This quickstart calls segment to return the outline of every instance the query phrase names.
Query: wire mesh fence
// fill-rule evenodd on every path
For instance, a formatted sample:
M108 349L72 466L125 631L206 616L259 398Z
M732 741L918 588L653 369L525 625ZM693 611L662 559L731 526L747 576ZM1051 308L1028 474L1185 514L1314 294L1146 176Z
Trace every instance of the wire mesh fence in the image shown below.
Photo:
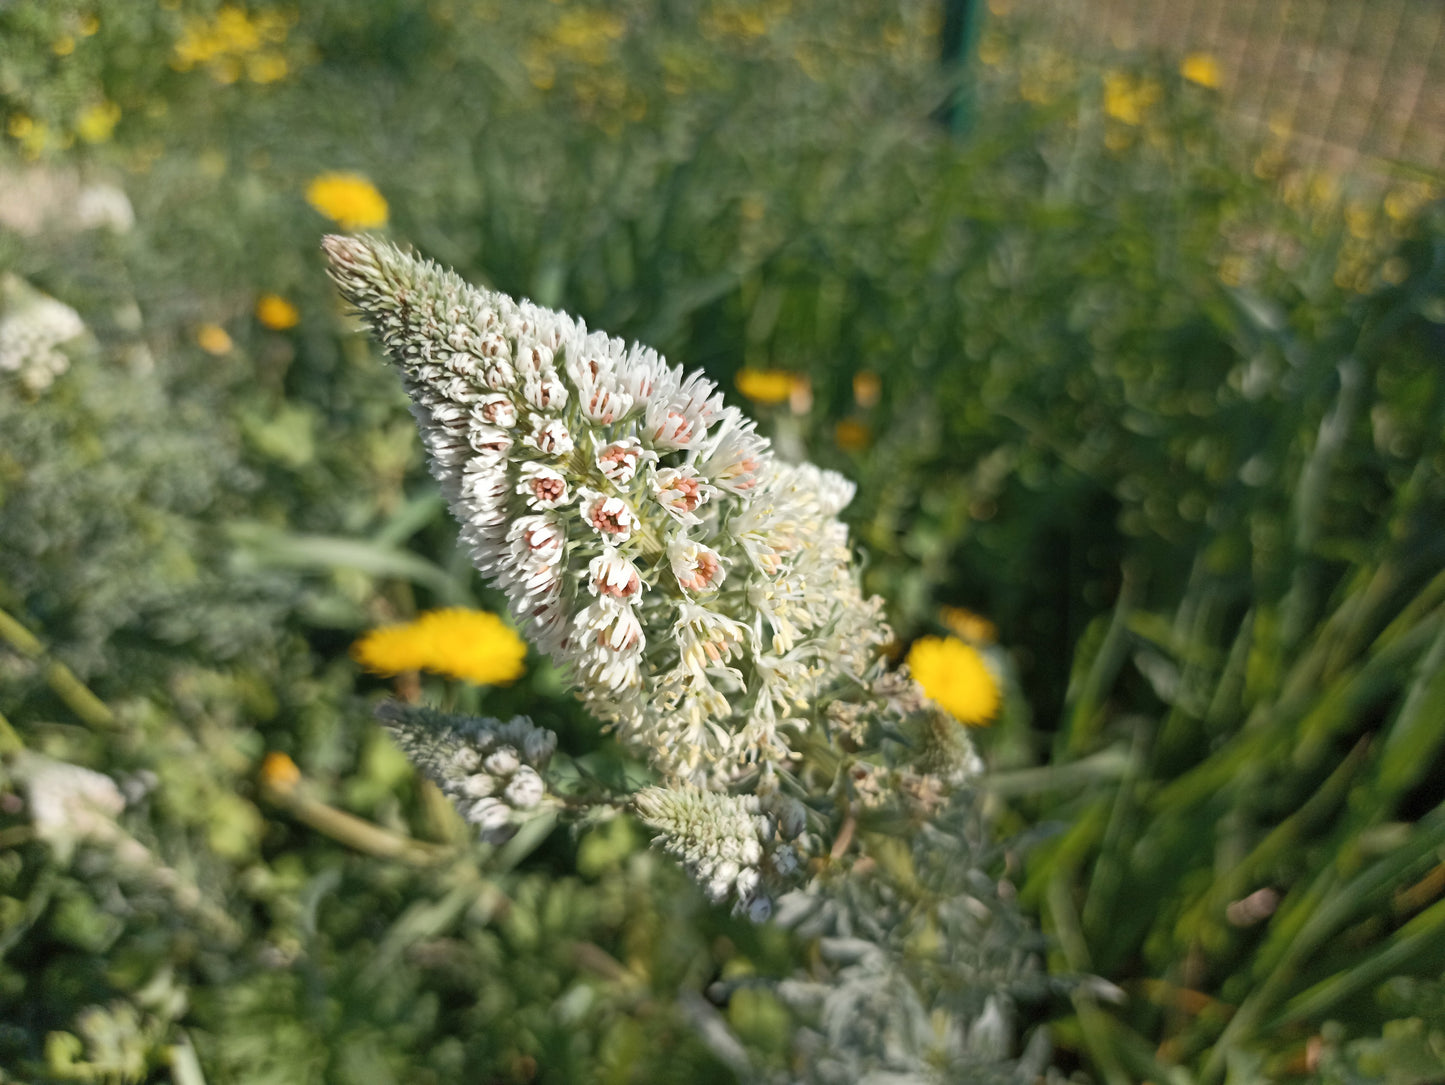
M1292 157L1308 168L1342 172L1399 171L1432 174L1445 170L1445 0L1075 0L1067 5L1047 0L989 0L989 15L996 19L1025 21L1036 35L1083 62L1107 63L1130 57L1155 56L1183 65L1191 78L1217 87L1227 109L1239 119L1242 138L1287 143Z

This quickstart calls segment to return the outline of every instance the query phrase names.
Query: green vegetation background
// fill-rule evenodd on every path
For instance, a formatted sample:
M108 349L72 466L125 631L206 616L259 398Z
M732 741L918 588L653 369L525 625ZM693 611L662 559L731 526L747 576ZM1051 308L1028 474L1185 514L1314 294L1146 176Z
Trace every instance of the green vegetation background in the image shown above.
M0 270L75 307L91 331L43 393L0 377L0 706L10 764L21 747L114 774L131 798L121 825L142 850L55 849L31 837L18 783L0 791L0 1066L17 1081L733 1081L718 1030L785 1070L794 1024L764 992L741 986L720 1009L700 996L714 979L783 974L809 960L809 945L713 912L627 821L492 850L472 845L369 719L384 684L359 676L345 649L363 628L437 604L498 605L470 572L424 470L399 387L334 300L316 244L331 225L303 197L316 174L356 170L390 201L390 234L476 280L571 312L732 385L740 368L784 369L807 381L809 402L755 407L780 442L860 481L850 521L902 640L941 629L940 606L964 606L995 621L1008 708L983 735L1005 875L1048 937L1053 970L1102 977L1026 1014L1052 1023L1057 1067L1101 1081L1430 1081L1445 1075L1445 815L1439 783L1445 731L1445 234L1437 179L1398 170L1362 179L1308 173L1281 146L1243 142L1212 91L1162 64L1099 72L1004 16L988 19L966 82L966 132L938 123L961 90L938 65L940 15L934 3L635 0L620 4L321 0L291 9L206 4L19 0L0 9L0 185L9 210L0 231ZM630 770L538 659L510 690L427 687L431 699L500 715L526 710L609 773ZM131 229L82 226L68 185L119 185L135 211ZM297 306L299 324L271 329L253 311L268 292Z

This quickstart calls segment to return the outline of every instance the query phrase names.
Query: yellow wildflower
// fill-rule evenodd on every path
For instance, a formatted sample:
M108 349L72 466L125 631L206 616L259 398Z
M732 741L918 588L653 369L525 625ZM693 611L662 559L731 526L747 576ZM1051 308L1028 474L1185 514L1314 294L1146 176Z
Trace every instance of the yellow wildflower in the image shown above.
M52 43L52 52L58 57L63 57L68 56L74 52L75 46L75 40L73 36L67 34L61 36Z
M259 774L262 784L277 791L289 791L301 782L301 773L293 760L287 754L277 751L272 751L267 753L262 763Z
M957 636L975 645L992 643L996 638L997 632L996 627L992 621L966 608L945 605L940 608L940 620Z
M231 338L224 328L214 323L208 323L200 326L196 333L196 341L199 346L208 353L219 356L230 352L234 345Z
M424 670L478 684L507 685L523 674L526 646L519 636L495 614L460 607L426 612L412 622L373 629L357 640L350 651L354 659L368 671L388 676L411 670Z
M1209 89L1217 89L1221 83L1221 73L1217 59L1211 54L1203 52L1194 52L1187 55L1181 63L1180 72L1184 79Z
M626 23L621 17L610 13L578 10L564 13L552 31L551 41L557 51L589 65L598 66L605 64L610 57L611 43L619 40L625 35Z
M773 405L788 401L792 395L797 375L786 370L745 368L738 372L735 385L744 396L756 403L766 405Z
M1356 200L1351 202L1346 206L1344 214L1345 222L1351 236L1358 240L1369 240L1375 235L1375 211L1373 207L1363 201Z
M918 638L908 652L907 663L913 676L931 699L961 723L970 726L986 726L997 714L1000 704L1000 693L997 681L987 667L977 649L955 637L930 637Z
M51 141L50 128L43 122L38 122L23 114L14 114L7 124L7 133L19 142L26 157L31 160L37 159Z
M368 179L358 174L342 172L328 172L315 177L307 186L306 199L314 208L346 230L354 230L381 227L387 222L389 209L386 200Z
M880 399L882 383L878 375L869 371L860 371L854 375L852 383L855 402L860 408L867 409L876 405Z
M1141 123L1145 112L1159 99L1161 89L1157 82L1146 78L1137 78L1125 72L1111 71L1104 75L1104 110L1109 117L1135 127Z
M253 83L264 84L277 82L285 78L289 71L288 61L279 53L268 51L259 53L247 58L246 67L248 77Z
M295 305L283 297L272 293L268 293L261 296L256 303L255 314L258 321L268 329L280 331L294 327L299 323L300 315Z
M90 143L100 143L109 140L121 116L121 109L115 102L103 101L88 106L77 115L74 129L80 138Z
M855 419L842 419L836 425L834 431L834 439L837 446L844 451L860 451L866 449L871 441L871 431L867 424Z

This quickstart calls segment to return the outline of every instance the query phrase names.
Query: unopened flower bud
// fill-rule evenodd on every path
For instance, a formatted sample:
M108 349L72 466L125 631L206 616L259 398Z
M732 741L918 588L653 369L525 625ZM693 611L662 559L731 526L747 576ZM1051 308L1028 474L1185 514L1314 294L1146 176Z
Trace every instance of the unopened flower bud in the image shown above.
M513 807L520 810L530 809L540 803L544 796L545 788L541 776L530 767L523 765L516 770L504 793L505 800Z
M488 754L484 760L483 765L486 771L496 776L508 777L518 769L520 762L515 749L510 746L502 746Z

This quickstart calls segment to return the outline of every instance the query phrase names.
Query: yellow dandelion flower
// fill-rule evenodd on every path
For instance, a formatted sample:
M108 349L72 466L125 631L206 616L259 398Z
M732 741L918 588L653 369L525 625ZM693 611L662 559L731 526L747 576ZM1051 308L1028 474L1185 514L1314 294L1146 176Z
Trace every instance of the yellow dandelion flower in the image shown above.
M373 629L353 643L351 655L366 670L386 676L412 670L422 670L479 684L507 685L523 674L526 645L516 633L495 614L461 607L425 612L412 622Z
M966 608L951 606L941 606L939 615L942 622L952 632L964 640L974 644L991 644L996 638L997 632L996 627L992 621Z
M335 222L344 230L355 230L381 227L387 223L389 210L387 201L368 179L358 174L342 172L328 172L315 177L306 188L306 200L318 211Z
M279 751L270 751L263 759L259 774L261 782L266 786L278 791L288 791L297 785L301 779L300 770L289 756Z
M50 128L43 122L38 122L23 114L17 114L11 117L7 125L7 133L19 142L26 157L31 160L37 159L51 141Z
M797 376L787 370L744 368L736 375L736 386L744 396L756 403L764 405L773 405L788 401L792 395Z
M75 40L73 36L66 34L56 39L52 44L52 52L58 57L66 57L73 53L75 49Z
M75 123L75 132L85 141L91 143L100 143L109 140L121 116L121 109L115 102L103 101L88 106L78 114Z
M256 304L255 315L258 321L268 329L280 331L294 327L299 323L300 315L296 306L283 297L272 293L261 295Z
M1155 81L1145 78L1137 78L1125 72L1111 71L1104 75L1104 110L1108 116L1127 125L1136 126L1142 123L1144 115L1160 96L1161 88Z
M999 685L976 648L955 637L923 637L914 642L907 655L907 663L914 678L919 682L927 696L961 723L970 726L986 726L996 717L1000 704Z
M208 323L200 326L196 333L196 342L206 352L218 356L223 355L231 351L234 345L231 338L224 328L214 323Z
M1180 73L1185 80L1210 89L1217 89L1221 83L1221 72L1217 59L1211 54L1204 52L1194 52L1187 55L1180 64Z

